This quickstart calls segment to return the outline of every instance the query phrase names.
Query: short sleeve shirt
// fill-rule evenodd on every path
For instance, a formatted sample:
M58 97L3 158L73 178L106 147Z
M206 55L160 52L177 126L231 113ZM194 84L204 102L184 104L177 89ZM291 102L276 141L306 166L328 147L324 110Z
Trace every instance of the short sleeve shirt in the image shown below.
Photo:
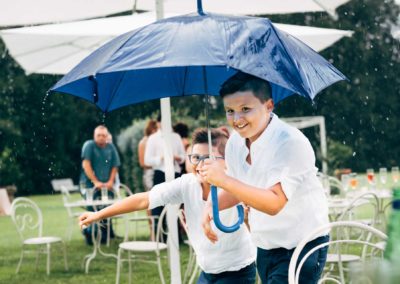
M189 238L196 254L198 264L205 273L220 273L226 271L237 271L245 267L255 261L256 253L256 247L252 244L250 234L244 224L241 228L233 233L224 233L220 231L212 224L214 230L218 236L218 241L214 244L209 241L204 234L202 228L202 220L203 212L206 203L203 199L203 195L201 185L194 174L186 174L170 182L160 184L153 187L149 194L149 209L168 204L184 204L186 221L188 228ZM227 225L233 224L238 218L236 208L231 208L220 212L221 221Z
M315 154L309 141L302 132L280 120L274 113L271 122L257 140L252 143L250 149L251 165L246 162L246 158L249 152L244 139L238 133L234 133L228 141L226 148L226 161L229 175L234 176L244 183L267 190L275 184L280 183L288 201L282 210L277 215L271 216L252 207L249 214L249 220L253 242L257 246L264 249L282 248L293 249L307 235L318 227L328 223L328 204L323 188L316 174L318 170L315 166Z
M99 181L103 182L107 182L110 176L112 168L120 166L120 159L117 150L113 144L108 144L103 148L97 146L93 140L88 140L90 141L85 142L82 148L81 156L82 160L89 160L94 171L95 175ZM85 182L87 187L93 187L93 185L89 179L83 171L81 178L81 182Z

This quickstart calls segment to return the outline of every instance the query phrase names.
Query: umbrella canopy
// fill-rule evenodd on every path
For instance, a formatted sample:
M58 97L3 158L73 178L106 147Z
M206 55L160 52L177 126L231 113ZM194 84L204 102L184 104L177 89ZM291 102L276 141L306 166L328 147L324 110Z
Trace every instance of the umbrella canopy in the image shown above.
M340 6L348 2L350 0L265 0L203 0L203 8L208 12L239 15L257 15L280 14L312 12L326 12L335 17L335 9ZM164 11L168 13L176 13L181 14L193 12L197 10L196 1L178 0L164 0ZM156 10L156 2L153 0L137 0L136 8L143 10Z
M0 26L14 26L38 24L48 23L61 22L105 16L126 11L132 10L134 4L134 0L49 0L2 0L0 3Z
M344 80L345 76L313 50L296 38L278 29L266 18L223 16L216 14L200 15L196 13L162 20L122 35L109 42L94 52L60 80L50 91L71 94L95 103L101 109L106 112L131 104L157 98L201 94L218 95L219 88L224 81L239 70L257 76L270 82L273 90L273 98L277 102L290 95L295 93L311 99L324 88L340 80Z
M115 17L89 20L67 23L55 24L4 30L0 31L0 35L4 41L10 53L28 74L34 73L51 74L65 74L96 49L110 40L122 34L154 22L156 18L155 12L147 12L145 13ZM352 32L350 31L281 24L273 24L279 29L299 39L317 51L323 50L345 36L351 36ZM177 16L172 14L167 14L166 17Z

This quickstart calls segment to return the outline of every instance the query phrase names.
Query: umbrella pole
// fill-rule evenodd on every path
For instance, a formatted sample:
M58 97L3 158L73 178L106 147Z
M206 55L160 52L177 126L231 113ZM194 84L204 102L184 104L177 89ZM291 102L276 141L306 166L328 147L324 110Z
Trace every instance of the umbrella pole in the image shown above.
M237 205L238 215L238 219L237 223L236 223L231 226L225 226L221 221L219 215L218 192L216 185L211 185L211 195L212 203L213 219L215 224L217 228L223 232L228 233L233 233L239 229L244 220L244 211L242 205ZM209 101L208 86L206 70L205 66L203 66L203 76L204 88L206 103L205 109L206 115L206 121L208 138L208 142L209 154L211 159L215 160L215 156L213 155L212 146L212 142L210 122L209 111L210 103Z

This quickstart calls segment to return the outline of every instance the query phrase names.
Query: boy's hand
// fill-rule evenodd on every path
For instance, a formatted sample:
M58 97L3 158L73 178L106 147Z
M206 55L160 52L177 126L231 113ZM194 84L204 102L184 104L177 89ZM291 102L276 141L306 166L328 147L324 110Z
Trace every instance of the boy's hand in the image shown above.
M94 222L98 221L97 215L96 212L84 212L79 218L79 225L81 229L84 229Z
M214 160L210 159L206 159L202 164L199 164L199 169L200 173L207 182L218 187L223 187L222 185L223 181L227 178L227 176L225 172L225 164L224 160L220 159Z
M202 223L203 231L207 238L213 243L214 243L219 240L215 232L212 230L211 225L211 221L213 220L212 213L212 207L210 202L207 202L207 204L204 210Z

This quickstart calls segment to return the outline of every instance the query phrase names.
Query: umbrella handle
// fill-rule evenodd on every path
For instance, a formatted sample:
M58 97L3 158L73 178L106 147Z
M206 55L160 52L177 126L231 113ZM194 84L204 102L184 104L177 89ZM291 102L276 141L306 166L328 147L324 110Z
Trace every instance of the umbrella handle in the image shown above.
M203 10L202 4L202 0L197 0L197 10L199 11L197 11L199 15L204 16L205 14Z
M212 200L213 218L215 224L218 229L223 232L227 233L231 233L237 231L240 227L244 220L244 211L242 206L241 205L237 205L238 215L239 219L237 223L231 226L226 226L222 224L219 216L218 195L216 186L212 185L211 186L211 196Z

